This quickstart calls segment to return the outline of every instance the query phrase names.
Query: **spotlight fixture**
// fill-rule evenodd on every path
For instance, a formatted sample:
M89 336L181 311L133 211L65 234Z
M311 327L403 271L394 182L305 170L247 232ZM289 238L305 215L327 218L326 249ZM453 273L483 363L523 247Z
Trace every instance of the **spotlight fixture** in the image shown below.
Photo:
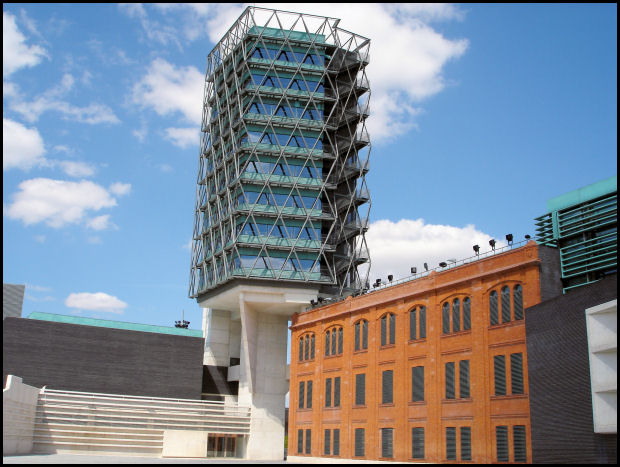
M426 262L425 261L424 266L425 270L428 271L428 266Z
M473 246L473 249L476 255L479 255L479 251L480 249L479 244L478 246L477 244Z
M391 275L388 275L388 279L391 283L393 279L393 275L389 274Z
M379 284L375 282L373 285L373 288L376 288Z
M323 297L318 297L318 302L321 303L325 300L324 299Z
M445 262L440 262L439 264L440 268L441 266L442 268L447 266L447 263Z
M411 274L413 275L417 273L417 268L415 267L411 267Z
M377 278L379 279L376 279L376 284L380 285L381 283L381 278Z
M317 303L313 298L310 302L313 307L316 306Z
M528 240L532 237L528 234L526 234L525 237L526 240Z
M507 242L510 244L512 244L513 240L513 234L507 234L506 237Z
M490 241L489 239L489 245L493 248L491 249L495 250L495 246L496 242L495 239L491 239Z

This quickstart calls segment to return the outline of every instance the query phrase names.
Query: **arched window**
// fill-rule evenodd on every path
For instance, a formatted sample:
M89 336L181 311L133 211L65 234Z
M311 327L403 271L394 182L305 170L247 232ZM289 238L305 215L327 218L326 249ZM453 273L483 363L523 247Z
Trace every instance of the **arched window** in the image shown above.
M511 322L511 308L510 289L507 285L501 288L501 311L502 323Z
M490 318L490 322L491 326L499 324L498 301L498 296L497 291L493 290L490 294L489 298Z
M425 339L426 335L426 318L425 320L426 312L426 306L415 306L409 313L410 323L409 336L409 340Z
M368 346L368 321L363 319L355 323L354 329L355 351L366 350Z
M381 318L381 346L390 345L395 344L395 315L392 313L388 313Z
M343 327L335 327L326 331L325 336L325 356L329 356L338 355L342 354L343 348Z
M513 287L513 296L514 316L515 320L523 320L524 318L523 305L522 286L518 284Z
M315 338L314 333L308 333L304 335L306 336L301 336L299 340L299 361L305 361L309 360L314 359L315 353Z

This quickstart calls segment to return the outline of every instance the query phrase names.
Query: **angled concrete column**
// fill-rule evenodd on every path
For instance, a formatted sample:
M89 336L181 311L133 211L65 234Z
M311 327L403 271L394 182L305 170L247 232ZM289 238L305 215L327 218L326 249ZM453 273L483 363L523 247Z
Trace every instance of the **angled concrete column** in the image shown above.
M203 364L207 365L222 366L228 367L230 362L230 312L225 310L217 310L210 308L203 308L203 334L205 338L205 347Z

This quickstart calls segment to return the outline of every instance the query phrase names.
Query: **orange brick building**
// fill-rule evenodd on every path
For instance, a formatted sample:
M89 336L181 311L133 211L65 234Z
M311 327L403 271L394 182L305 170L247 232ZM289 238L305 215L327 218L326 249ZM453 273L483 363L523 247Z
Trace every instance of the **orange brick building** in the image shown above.
M532 462L524 310L541 302L541 292L548 295L543 256L552 254L531 240L525 246L406 282L293 315L292 325L288 449L288 456L333 457L356 459L436 462Z

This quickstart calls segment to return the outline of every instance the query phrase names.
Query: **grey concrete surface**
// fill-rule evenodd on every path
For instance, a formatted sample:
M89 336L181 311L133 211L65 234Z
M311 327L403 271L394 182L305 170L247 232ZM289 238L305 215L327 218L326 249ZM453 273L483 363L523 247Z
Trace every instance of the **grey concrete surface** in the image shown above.
M158 458L150 457L99 455L49 454L29 454L31 455L8 456L3 456L3 464L220 464L224 463L237 464L286 464L286 461L255 461L227 458L210 458L206 459L176 458Z

